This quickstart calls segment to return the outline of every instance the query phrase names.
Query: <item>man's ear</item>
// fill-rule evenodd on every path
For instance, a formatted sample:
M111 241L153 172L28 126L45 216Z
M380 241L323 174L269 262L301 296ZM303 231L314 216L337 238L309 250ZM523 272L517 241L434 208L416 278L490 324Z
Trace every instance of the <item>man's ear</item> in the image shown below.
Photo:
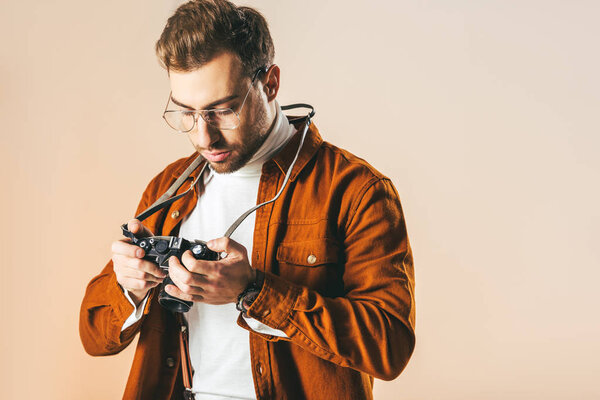
M277 65L273 64L268 69L266 73L266 79L264 80L264 84L263 89L266 95L269 102L273 101L276 97L279 89L280 83L280 70Z

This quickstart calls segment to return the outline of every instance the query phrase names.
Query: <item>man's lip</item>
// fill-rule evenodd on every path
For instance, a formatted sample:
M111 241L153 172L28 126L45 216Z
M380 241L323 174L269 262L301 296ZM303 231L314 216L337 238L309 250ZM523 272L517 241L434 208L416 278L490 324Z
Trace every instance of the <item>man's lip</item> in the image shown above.
M228 157L230 151L220 151L218 152L204 152L203 154L204 158L205 158L210 161L221 161Z

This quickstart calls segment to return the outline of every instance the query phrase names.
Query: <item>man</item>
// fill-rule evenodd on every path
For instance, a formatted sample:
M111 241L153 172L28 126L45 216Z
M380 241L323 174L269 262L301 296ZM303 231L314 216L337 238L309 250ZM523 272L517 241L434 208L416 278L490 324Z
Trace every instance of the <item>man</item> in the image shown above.
M189 359L194 372L191 387L196 399L372 399L373 377L392 380L405 368L414 348L414 286L412 258L399 199L391 182L361 159L322 140L316 127L306 119L287 120L276 100L281 72L273 62L274 49L265 19L257 11L222 0L198 0L184 4L170 18L155 48L169 74L171 90L164 116L170 126L188 136L197 153L173 163L150 182L137 209L138 215L156 201L200 154L209 168L194 170L187 180L194 190L142 222L133 219L127 226L137 237L168 235L208 241L208 248L223 255L219 261L198 260L188 251L169 260L168 275L174 284L163 285L168 295L194 304L185 315L184 331L189 332ZM157 303L157 294L167 274L152 262L144 259L144 251L126 239L112 243L112 260L89 284L81 308L80 333L85 350L93 356L120 353L139 332L139 340L124 399L167 399L183 397L187 348L180 346L178 316ZM249 207L276 198L274 202L263 206L243 221L229 239L222 234ZM185 183L176 193L184 193L189 185Z

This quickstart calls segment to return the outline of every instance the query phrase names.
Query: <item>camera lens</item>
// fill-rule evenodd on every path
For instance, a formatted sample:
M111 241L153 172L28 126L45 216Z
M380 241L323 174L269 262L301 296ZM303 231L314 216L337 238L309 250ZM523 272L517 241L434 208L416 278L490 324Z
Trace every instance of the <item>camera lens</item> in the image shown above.
M193 302L186 301L172 296L168 294L165 290L165 286L169 284L174 284L170 278L171 277L167 277L160 286L160 292L159 290L158 300L159 304L165 308L173 312L179 312L184 313L189 311L193 304Z

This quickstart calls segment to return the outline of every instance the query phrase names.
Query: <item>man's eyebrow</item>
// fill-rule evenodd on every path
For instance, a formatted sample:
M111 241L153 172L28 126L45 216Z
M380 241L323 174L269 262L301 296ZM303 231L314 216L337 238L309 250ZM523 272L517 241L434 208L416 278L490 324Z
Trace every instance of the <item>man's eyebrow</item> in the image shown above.
M200 109L205 110L206 110L214 108L214 107L219 105L230 101L238 97L238 95L232 95L225 97L215 101L209 104L202 108ZM181 107L191 110L195 110L194 108L182 103L181 102L177 100L171 95L171 101L175 104Z

